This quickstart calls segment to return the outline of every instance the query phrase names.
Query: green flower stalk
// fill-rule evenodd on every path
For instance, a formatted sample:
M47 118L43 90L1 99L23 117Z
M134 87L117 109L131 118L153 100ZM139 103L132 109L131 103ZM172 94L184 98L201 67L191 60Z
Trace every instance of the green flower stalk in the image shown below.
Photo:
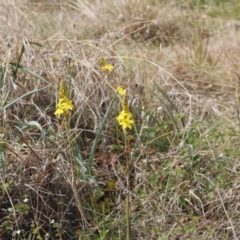
M125 139L125 143L126 163L126 182L128 193L126 197L126 240L130 240L132 239L131 234L131 210L130 191L130 161L129 157L127 153L127 133L126 129L131 129L134 124L134 120L132 118L132 114L129 109L128 103L126 95L126 91L127 90L120 86L117 89L118 94L122 97L122 110L116 119L118 123L122 128L124 132Z

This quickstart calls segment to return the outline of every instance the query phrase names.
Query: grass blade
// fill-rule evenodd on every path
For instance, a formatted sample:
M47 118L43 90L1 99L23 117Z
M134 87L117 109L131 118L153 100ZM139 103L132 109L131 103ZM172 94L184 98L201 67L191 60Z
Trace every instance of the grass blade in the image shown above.
M20 68L21 70L26 72L45 82L49 84L49 81L48 81L36 73L23 66L19 64L19 65L16 63L12 62L8 63L12 66L18 66L19 70Z
M49 87L50 86L45 86L45 87L38 89L36 89L32 91L28 92L25 94L24 94L18 98L13 100L13 101L7 104L3 107L3 110L5 110L11 106L18 101L18 100L28 96L35 93L45 89Z
M99 129L94 140L93 146L92 146L90 154L89 162L88 166L88 170L89 176L91 176L92 170L92 166L94 155L95 154L97 145L101 136L102 131L105 125L106 121L111 109L114 102L116 98L117 94L115 94L111 102L110 103L106 113Z

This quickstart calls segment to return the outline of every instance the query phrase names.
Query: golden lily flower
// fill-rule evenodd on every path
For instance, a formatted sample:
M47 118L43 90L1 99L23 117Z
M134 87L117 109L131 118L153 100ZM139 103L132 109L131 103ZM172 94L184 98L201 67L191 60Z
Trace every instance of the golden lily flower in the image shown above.
M118 91L119 95L123 96L126 95L126 88L125 90L122 86L118 86L117 89L117 93Z
M64 110L60 107L58 107L54 113L59 119L64 112Z
M66 96L67 92L67 90L66 88L63 80L62 79L60 83L59 96L61 98L59 98L56 111L54 113L59 119L63 113L64 115L64 113L68 116L70 111L73 110L74 107L72 101Z
M104 71L107 71L112 72L112 71L114 67L110 64L107 64L105 65L100 68Z
M127 98L126 95L126 89L122 88L124 87L119 86L117 89L117 91L122 97L123 95L122 106L122 110L117 118L116 118L119 125L123 127L121 128L125 131L127 128L131 129L134 123L134 120L132 118L132 114L129 109L128 104Z
M112 64L107 64L104 58L102 56L99 60L101 66L101 70L103 71L107 71L112 72L114 68Z
M132 119L132 114L129 112L127 112L123 110L123 112L122 110L117 118L116 118L120 126L122 126L123 130L126 130L127 128L131 129L133 124L134 124L134 121Z

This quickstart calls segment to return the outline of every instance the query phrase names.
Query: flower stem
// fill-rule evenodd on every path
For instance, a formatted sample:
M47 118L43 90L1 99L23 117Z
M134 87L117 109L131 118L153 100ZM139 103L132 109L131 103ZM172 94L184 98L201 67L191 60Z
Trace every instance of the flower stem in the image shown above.
M130 194L130 159L127 153L127 140L126 131L124 131L125 139L125 152L127 156L126 161L126 182L127 188L126 205L126 228L127 226L126 232L127 236L126 237L127 240L131 240L131 211Z

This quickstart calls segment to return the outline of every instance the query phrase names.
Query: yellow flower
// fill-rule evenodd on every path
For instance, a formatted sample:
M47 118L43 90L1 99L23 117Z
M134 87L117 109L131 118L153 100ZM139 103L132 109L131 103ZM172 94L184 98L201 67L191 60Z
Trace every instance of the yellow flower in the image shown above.
M126 95L126 88L125 90L122 86L118 86L117 89L116 89L119 94L119 95L123 96Z
M64 110L60 107L58 107L54 113L59 119L60 117L64 112Z
M112 71L114 67L110 64L106 64L100 68L104 71L107 71L112 72Z
M107 64L105 59L104 59L102 56L99 60L102 72L103 71L107 71L112 72L114 68L112 64Z
M131 129L134 123L134 121L132 119L132 114L129 112L127 112L123 110L123 112L122 110L117 118L116 118L120 126L122 126L123 130L126 130L127 128Z
M59 99L59 104L58 105L62 108L65 110L63 111L72 110L74 106L73 105L71 100L70 100L66 97L62 98L64 99Z
M64 97L59 99L57 106L57 108L54 114L59 118L60 118L63 113L66 113L68 116L69 112L69 111L73 110L74 107L71 100L69 100L66 96Z
M73 110L74 107L72 102L67 96L67 89L63 80L61 80L60 85L59 94L59 98L56 111L54 113L59 119L63 113L64 115L64 112L67 116L69 115L69 111Z
M134 120L132 118L132 114L129 109L128 102L126 95L126 88L125 90L122 86L118 86L118 88L116 90L119 94L120 95L123 97L122 102L122 110L117 118L116 118L119 125L123 127L121 128L125 131L127 128L131 129L134 123Z

